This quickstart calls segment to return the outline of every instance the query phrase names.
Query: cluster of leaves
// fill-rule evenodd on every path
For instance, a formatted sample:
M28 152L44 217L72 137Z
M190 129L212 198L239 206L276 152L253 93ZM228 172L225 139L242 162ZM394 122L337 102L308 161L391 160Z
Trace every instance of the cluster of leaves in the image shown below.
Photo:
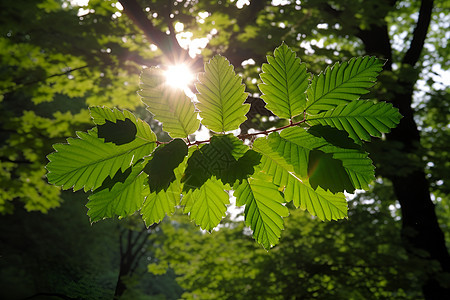
M347 217L347 205L344 193L366 188L374 178L374 168L368 154L362 148L363 141L370 141L371 136L380 137L398 124L402 116L391 104L360 99L361 95L368 93L383 65L382 61L374 57L354 58L347 62L337 63L312 79L305 66L287 45L282 44L262 67L260 88L267 106L277 117L288 120L288 125L260 132L235 135L226 132L235 131L246 119L249 105L244 103L247 97L242 81L226 58L217 55L205 64L205 72L198 76L196 100L191 100L183 91L167 87L162 69L154 67L144 69L141 75L141 89L139 93L149 110L173 139L167 143L158 141L150 126L129 112L101 107L90 107L91 115L97 126L87 132L77 132L78 138L68 138L68 144L54 144L56 152L49 155L48 182L67 188L93 190L87 204L88 214L93 222L116 215L127 216L139 210L147 226L162 220L166 214L172 214L178 204L184 206L184 212L202 228L209 231L216 227L225 215L232 190L238 206L245 206L245 222L252 229L254 238L267 249L276 244L283 229L283 217L290 215L285 203L292 201L293 205L307 210L322 220L335 220ZM208 141L195 141L193 135L199 128L200 123L214 133Z

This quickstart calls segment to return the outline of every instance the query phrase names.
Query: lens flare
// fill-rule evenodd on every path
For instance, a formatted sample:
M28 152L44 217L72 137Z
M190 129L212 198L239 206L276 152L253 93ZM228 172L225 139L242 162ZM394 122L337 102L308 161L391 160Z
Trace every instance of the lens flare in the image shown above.
M183 90L189 87L189 85L193 82L194 78L194 76L188 66L187 66L183 64L179 64L181 65L177 65L169 66L167 69L165 73L166 79L167 84L176 88L182 89Z

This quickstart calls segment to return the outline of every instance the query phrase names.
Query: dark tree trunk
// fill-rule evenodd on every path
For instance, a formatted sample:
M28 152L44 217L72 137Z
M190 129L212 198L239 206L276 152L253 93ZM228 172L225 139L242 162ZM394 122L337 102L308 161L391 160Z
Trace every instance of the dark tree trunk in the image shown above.
M414 86L417 80L420 67L416 66L420 58L430 21L433 4L433 0L423 0L421 4L418 21L410 45L401 63L403 69L399 73L399 79L396 84L388 93L393 96L390 100L399 110L403 117L398 127L393 130L387 137L386 147L396 146L389 150L397 159L393 158L380 161L380 164L390 164L389 169L394 169L398 172L383 174L392 181L396 196L401 206L402 218L402 236L405 248L412 257L428 260L427 277L423 284L422 289L426 299L446 299L450 294L450 289L443 287L438 280L445 273L450 273L450 257L446 247L444 234L440 228L435 211L435 207L431 199L429 187L421 157L420 133L414 120L414 112L411 106L413 97ZM377 24L369 30L359 32L358 36L363 41L367 53L383 57L388 59L385 69L392 70L392 59L390 41L386 24ZM433 267L435 262L439 263L440 268Z
M155 228L159 224L154 224L148 228L150 229L145 228L140 231L137 231L129 229L121 229L119 238L120 250L120 262L118 278L116 285L114 297L115 299L119 299L125 292L127 288L125 283L125 279L133 275L139 265L141 258L145 255L146 251L148 237L151 233L151 229Z
M422 287L426 299L445 299L450 293L450 289L442 287L437 277L442 276L442 272L450 273L450 257L445 242L445 237L439 225L435 211L435 206L431 200L428 182L422 165L418 158L420 151L420 135L413 117L413 112L411 104L413 89L412 85L405 82L398 82L398 90L404 93L394 93L395 97L393 103L400 111L404 117L398 127L388 135L388 141L400 143L399 151L403 158L400 165L397 161L399 170L404 170L399 174L394 174L389 177L393 184L394 189L401 206L402 218L402 237L406 248L411 255L429 260L428 277ZM441 270L434 270L433 261L439 261Z

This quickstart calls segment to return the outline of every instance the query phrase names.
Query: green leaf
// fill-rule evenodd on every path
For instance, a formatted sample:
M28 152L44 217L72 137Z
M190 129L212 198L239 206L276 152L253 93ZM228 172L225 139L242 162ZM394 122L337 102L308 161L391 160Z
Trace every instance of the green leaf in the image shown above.
M303 210L308 210L312 215L316 216L321 220L329 220L327 221L343 219L347 217L348 206L345 197L344 193L338 193L334 194L330 191L326 191L320 187L314 188L305 182L304 184L300 184L299 181L291 180L293 184L288 184L285 189L284 194L286 199L297 199L301 201L293 204L295 205Z
M275 184L273 184L268 177L258 173L258 175L243 181L237 188L234 193L237 199L237 204L241 205L245 204L245 222L253 231L253 236L256 241L264 246L264 248L269 249L278 243L282 230L284 229L282 217L287 217L290 211L281 203L285 202L282 195Z
M105 142L111 142L117 145L120 145L128 143L134 140L136 136L137 130L136 126L134 124L130 119L126 118L124 121L120 120L116 120L116 122L112 122L108 120L106 120L105 124L97 126L98 130L98 138L104 138Z
M339 131L332 128L325 128L321 126L314 126L308 130L298 127L294 127L288 128L282 131L278 138L277 134L271 134L271 143L273 147L278 147L277 151L289 161L297 169L303 168L302 177L304 179L304 167L308 165L308 177L312 186L315 187L319 185L334 192L347 190L348 192L352 192L356 189L367 189L370 182L374 180L374 167L367 153L354 143L345 144L342 138L340 144L332 144L333 140L327 139L328 136L339 135ZM292 155L296 151L303 153L300 160L295 161L291 159ZM289 153L288 147L293 150ZM308 160L304 161L305 156Z
M104 138L106 137L114 143L114 140L119 140L115 144L125 144L119 142L127 139L131 139L129 135L134 135L136 138L144 140L154 141L155 137L148 123L137 118L130 112L126 110L121 111L116 108L112 109L112 110L106 107L95 106L89 108L91 116L98 129L98 138ZM101 136L100 131L102 131L105 137ZM110 141L105 139L105 143ZM116 123L116 126L112 125ZM125 122L118 122L123 121Z
M264 94L260 97L267 103L267 109L271 110L276 115L282 118L290 119L304 112L306 101L306 90L308 86L310 76L307 74L305 64L300 63L300 59L296 57L295 52L290 49L284 42L280 47L276 48L274 52L274 56L267 56L268 64L263 64L262 69L263 73L259 75L264 83L258 85L259 89Z
M388 133L393 128L397 126L402 117L398 110L389 103L383 102L375 103L370 101L359 100L337 106L333 109L316 115L308 116L307 120L308 124L313 125L318 124L327 125L338 129L347 131L350 137L357 142L361 140L370 141L370 136L381 137L382 133Z
M314 114L329 110L341 104L345 104L351 101L359 99L361 95L368 93L368 88L372 87L376 80L377 76L382 69L384 62L374 57L360 57L358 58L353 58L347 62L341 64L337 63L332 67L327 69L322 73L314 77L311 84L307 90L307 95L308 99L306 107L308 114Z
M329 191L325 191L319 187L315 191L310 185L308 180L300 178L294 171L294 167L286 161L286 159L273 149L273 142L269 142L268 138L258 138L253 145L253 149L262 154L261 165L261 171L273 177L273 183L284 188L284 198L288 201L292 201L295 206L303 209L307 209L311 214L316 216L322 220L334 220L341 219L347 216L347 205L345 197L343 193L333 193Z
M98 108L90 108L95 120L101 123L98 116L103 113L112 115L110 121L123 120L127 119L131 120L137 129L136 138L132 141L122 145L116 145L113 143L105 143L103 138L98 138L95 127L87 133L77 132L78 138L71 138L67 139L68 144L56 144L52 146L57 151L47 156L50 161L46 167L48 171L47 177L49 182L61 186L64 190L73 187L74 191L78 190L84 187L85 191L98 188L107 177L113 177L119 169L124 171L140 159L152 153L156 145L156 137L150 129L149 125L141 120L136 118L130 113L126 111L122 112L116 110L112 111L107 108ZM105 124L108 119L102 119Z
M155 223L159 223L166 215L173 214L175 210L176 205L178 205L180 201L181 195L181 187L179 181L175 180L169 185L167 189L152 193L148 195L141 210L142 217L147 227Z
M181 205L185 205L184 213L189 213L191 219L204 230L210 231L216 227L224 216L226 216L227 205L229 204L229 197L228 193L224 191L224 185L213 176L206 181L199 189L191 190L185 195L184 194Z
M197 98L199 102L196 106L200 111L200 116L204 125L209 129L216 132L224 132L238 129L240 124L246 120L245 116L250 107L249 104L243 104L247 97L247 93L245 91L245 87L242 83L242 78L234 73L234 69L227 59L219 55L215 55L208 63L205 63L205 72L198 76L199 83L196 84L196 87L199 92Z
M141 210L142 217L147 227L155 223L159 223L166 215L172 215L175 211L175 207L180 204L181 194L181 184L180 180L185 167L186 157L183 157L183 162L178 165L175 169L171 169L174 176L174 180L170 182L168 187L151 193L146 184L145 193L148 195ZM175 146L178 147L182 146L180 142L176 142ZM147 182L151 183L151 179ZM181 150L182 153L184 150Z
M141 163L131 168L131 172L124 182L117 182L111 187L107 182L105 187L101 187L89 196L89 200L86 206L89 208L88 212L91 222L95 222L105 218L111 218L115 215L124 217L131 214L138 210L141 207L145 197L143 192L144 182L147 176L146 174L142 172L143 167L143 163Z
M235 182L246 178L254 172L254 166L258 165L260 157L256 152L248 150L248 146L244 145L243 142L233 135L217 135L212 137L210 143L203 146L192 153L187 162L187 166L183 180L184 184L183 190L195 189L200 187L213 175L224 183L233 186Z
M151 112L162 124L164 130L169 133L172 138L184 138L198 130L200 122L197 118L197 115L194 110L194 105L186 95L183 90L171 87L166 84L165 77L162 70L158 68L152 67L143 70L141 74L141 81L139 94L142 98L142 101L148 106L147 110Z
M185 142L180 139L174 139L170 143L158 147L152 154L152 158L145 167L144 170L149 176L149 187L151 193L166 190L175 179L174 169L178 167L188 153L188 148Z

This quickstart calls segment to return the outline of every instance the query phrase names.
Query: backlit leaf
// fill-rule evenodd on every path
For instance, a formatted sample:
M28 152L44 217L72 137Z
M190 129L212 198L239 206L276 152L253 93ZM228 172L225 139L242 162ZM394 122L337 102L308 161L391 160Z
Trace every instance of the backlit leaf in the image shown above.
M224 185L213 176L206 181L200 188L194 190L190 190L183 196L182 205L185 205L184 213L189 213L190 218L195 221L195 223L205 230L210 231L215 228L226 214L227 207L225 206L229 204L229 197L228 193L224 191Z
M311 187L307 179L301 179L294 171L294 167L286 161L286 159L275 150L267 138L258 138L253 145L253 149L262 154L261 165L261 171L272 177L273 183L284 188L284 199L289 202L291 200L296 207L308 210L311 214L316 216L323 220L334 220L341 219L347 216L347 205L345 197L343 193L333 193L329 191L325 191L319 187L316 190Z
M186 165L186 157L183 157L183 162L179 163L174 169L170 169L174 177L174 178L170 183L167 188L151 192L148 185L145 185L145 192L147 196L141 210L142 217L147 227L155 223L159 223L166 215L172 215L175 211L175 207L180 204L181 196L181 184L180 180ZM176 142L175 148L182 146L180 142ZM181 153L185 153L182 149ZM153 176L157 176L156 172ZM151 183L151 179L147 182Z
M200 111L200 116L204 125L209 129L216 132L224 132L238 129L240 124L246 120L245 116L250 107L249 104L243 104L247 97L247 93L245 91L245 87L242 83L242 78L234 73L234 69L227 59L219 55L211 59L208 63L205 63L205 72L198 76L199 83L195 85L199 93L197 96L198 102L197 107Z
M368 89L374 85L377 76L382 69L384 62L374 57L351 58L348 62L338 63L327 69L322 73L314 77L311 84L307 90L307 96L308 100L306 106L308 114L315 114L332 109L341 104L345 104L351 101L359 99L361 95L368 93Z
M176 205L178 205L180 201L181 195L181 189L179 181L175 180L169 185L167 189L163 190L159 190L158 192L153 192L148 195L145 201L141 210L142 217L147 227L155 223L159 223L165 216L166 214L169 215L174 213Z
M300 59L296 57L295 53L284 43L274 51L274 56L267 56L268 64L262 64L262 71L264 72L259 75L264 83L257 85L263 94L261 98L267 103L266 107L276 115L282 118L290 119L304 112L306 101L306 92L309 82L309 75L307 74L305 64L300 63Z
M334 145L322 135L325 131L325 137L328 133L327 129L323 130L323 126L314 126L308 130L298 127L293 127L283 130L280 135L272 134L270 138L272 147L277 147L277 151L289 161L293 165L296 170L301 169L300 177L305 178L304 174L306 166L308 175L311 185L315 186L319 185L325 189L329 189L335 192L347 190L348 192L352 192L356 189L367 189L370 182L374 180L374 167L371 160L366 152L361 149L358 145L351 143L347 145L342 142L338 145ZM302 153L298 160L294 161L291 155L300 152Z
M89 196L89 200L86 206L89 207L88 214L92 223L105 218L110 218L116 215L119 216L126 216L131 214L138 210L141 207L145 197L143 192L144 182L147 176L146 174L142 172L143 167L143 163L140 163L132 168L131 172L124 182L118 182L113 185L112 188L101 188L96 192Z
M186 95L183 90L167 85L163 70L154 67L144 69L141 74L141 81L139 94L142 98L142 100L147 106L147 110L151 112L158 121L162 122L163 130L169 133L172 138L185 138L199 129L199 121L197 115L194 111L194 105Z
M245 222L253 231L253 236L256 241L264 246L264 248L269 249L278 243L282 230L284 229L282 217L287 217L290 211L281 203L285 202L277 186L271 182L270 178L261 174L253 177L247 180L243 180L241 184L235 189L234 195L237 199L237 204L241 205L245 204Z
M131 120L137 129L136 138L132 141L122 145L117 145L113 143L105 143L103 138L98 138L96 129L91 130L87 133L77 132L78 138L71 138L67 139L68 144L56 144L52 147L57 151L47 156L50 161L46 167L48 171L47 177L49 182L60 186L64 189L72 188L76 191L84 187L85 191L98 188L108 176L112 178L119 169L124 171L144 156L151 154L156 145L156 137L150 129L149 125L141 120L137 119L129 112L112 111L106 108L95 108L91 109L95 116L99 112L109 111L116 116L121 118L112 117L110 121L114 121L127 118Z
M361 140L370 141L370 136L381 137L382 133L388 133L393 128L397 126L402 116L398 111L398 109L393 107L392 104L384 102L375 103L370 101L361 100L357 100L346 104L340 104L333 109L316 115L307 116L307 122L312 125L318 124L327 125L338 129L347 131L350 137L358 142Z

